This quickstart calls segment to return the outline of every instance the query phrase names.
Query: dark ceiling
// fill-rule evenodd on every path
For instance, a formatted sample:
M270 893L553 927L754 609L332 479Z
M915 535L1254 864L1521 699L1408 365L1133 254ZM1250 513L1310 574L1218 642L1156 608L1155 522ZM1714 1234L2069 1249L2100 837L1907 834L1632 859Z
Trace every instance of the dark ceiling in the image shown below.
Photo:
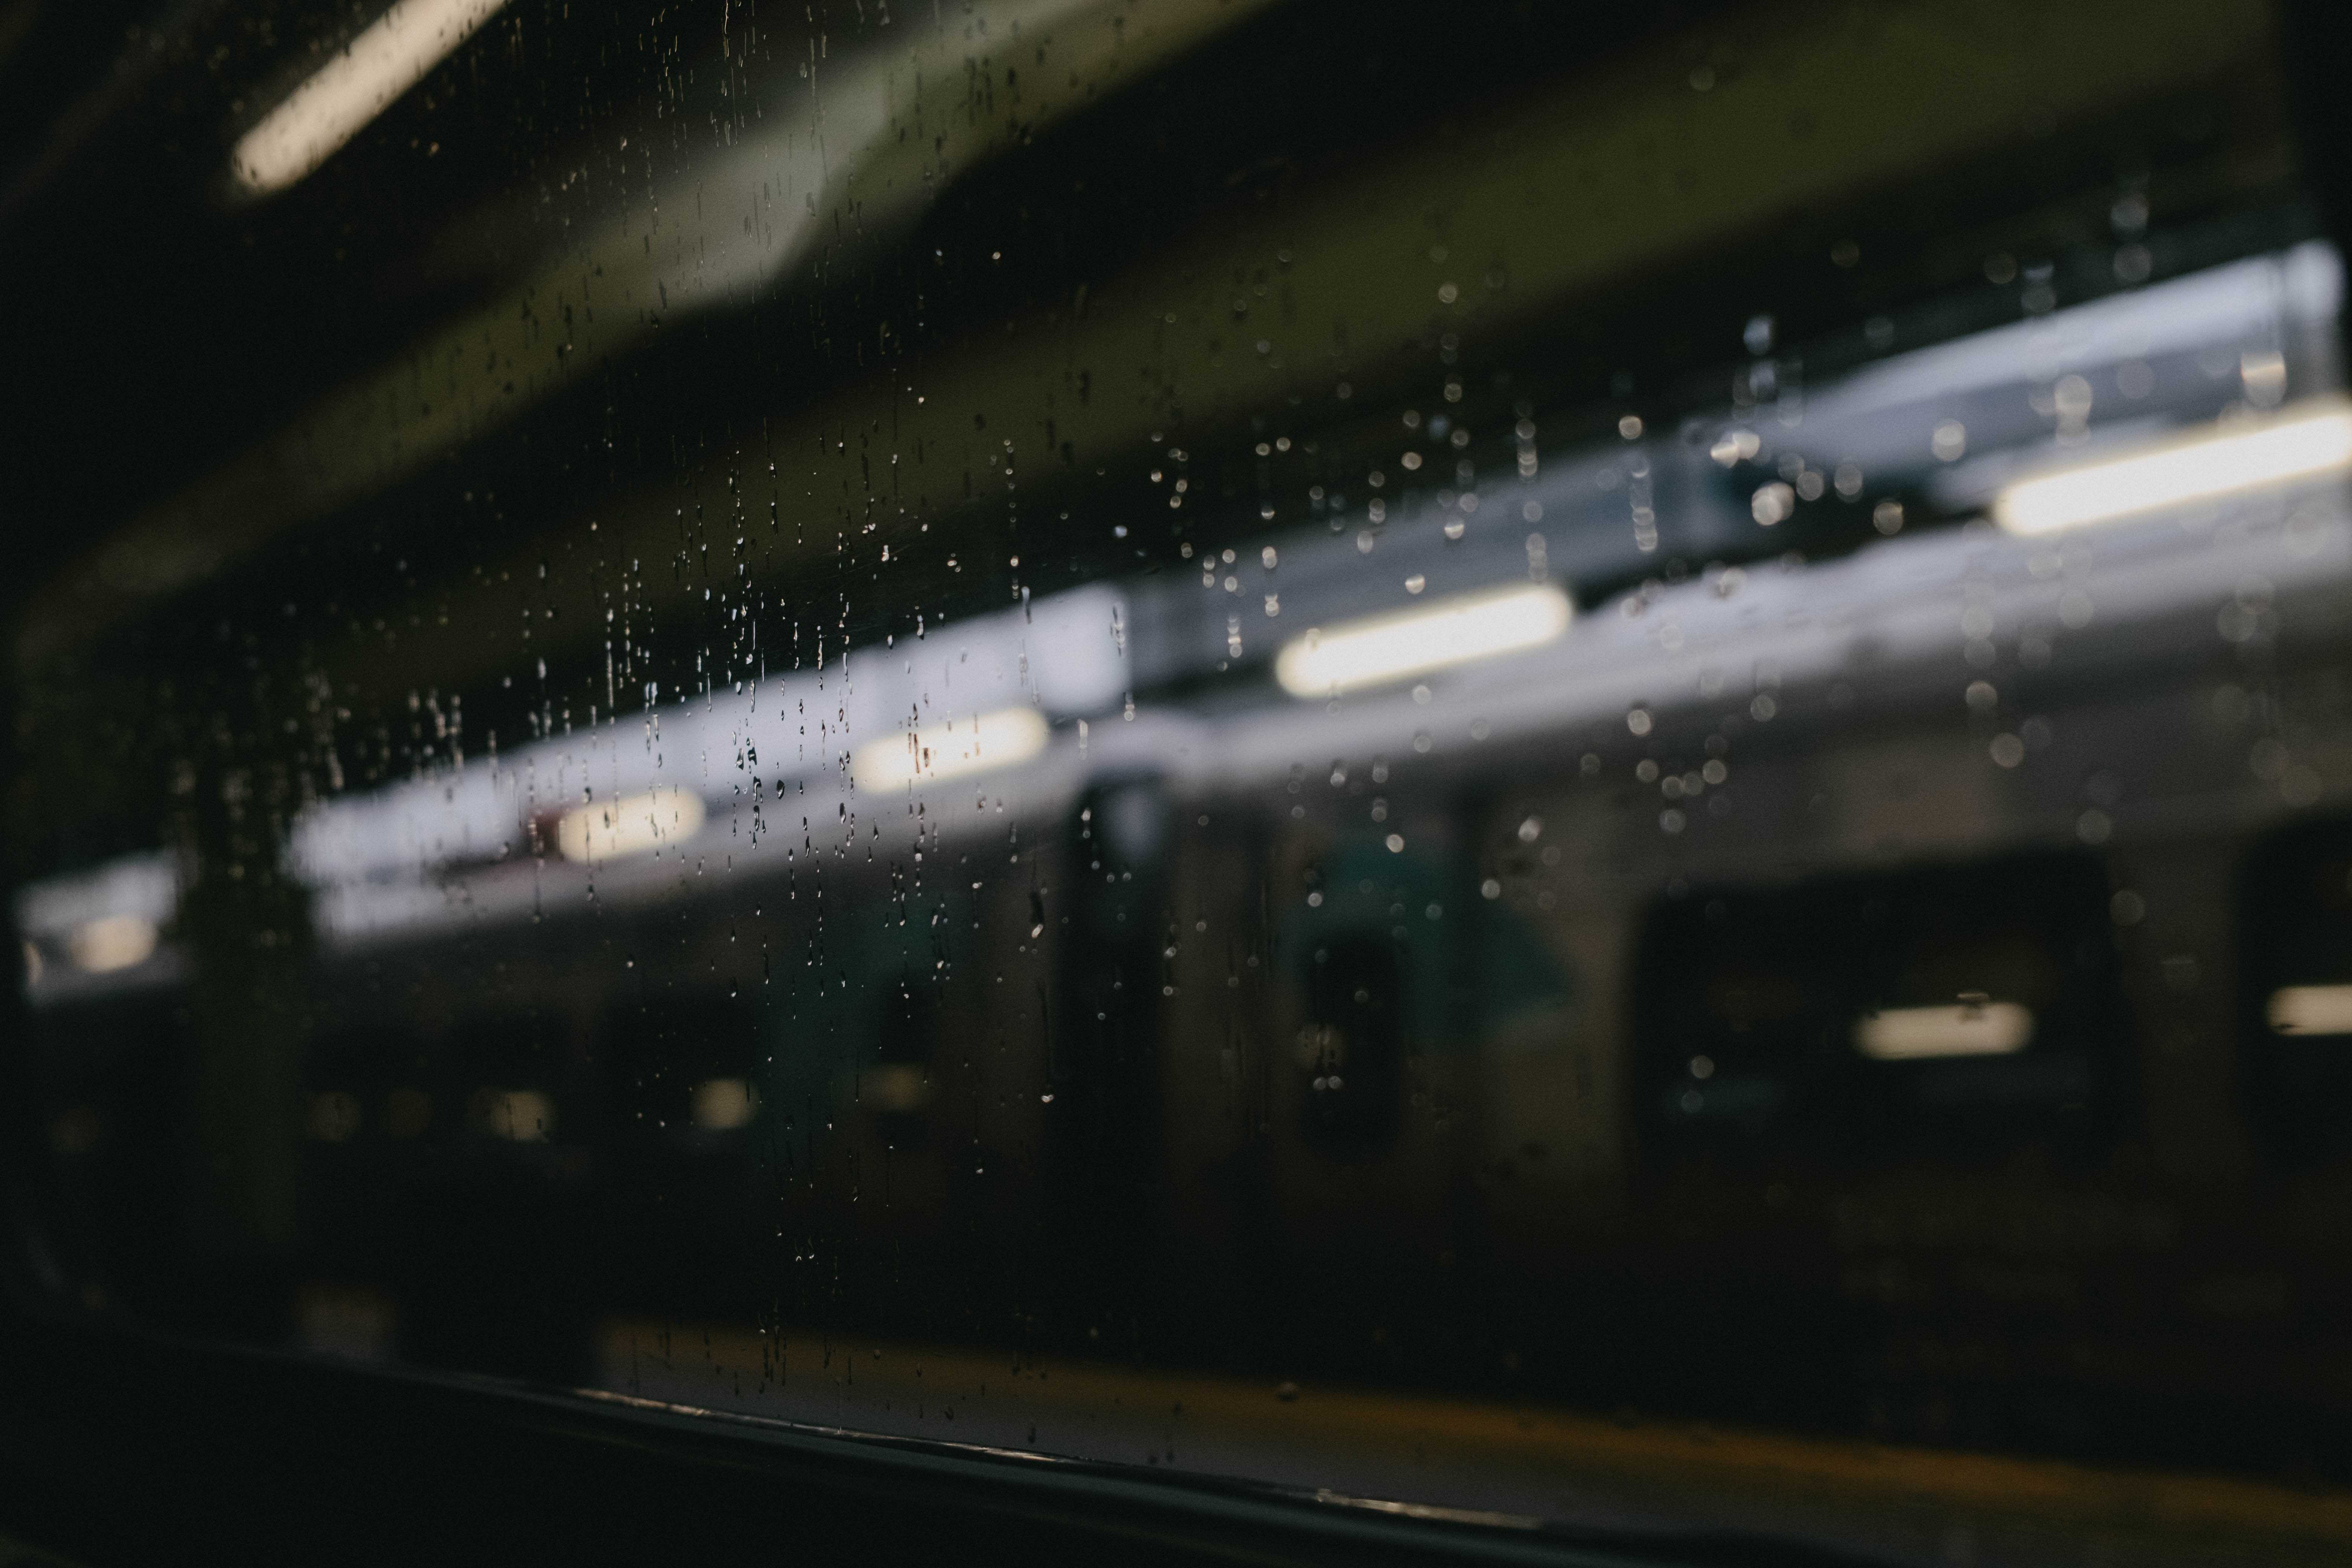
M618 136L658 132L703 105L730 16L740 47L747 7L620 0L512 0L459 55L386 111L315 177L266 205L230 200L222 172L234 136L313 60L371 19L373 1L0 0L0 289L17 304L7 328L0 459L13 478L0 504L11 548L9 603L125 516L176 488L331 384L489 289L544 247L562 213L552 172L603 155ZM1422 13L1308 1L1272 9L1144 89L1172 101L1213 92L1244 110L1189 122L1178 145L1155 115L1080 116L1012 170L983 170L933 218L962 234L1018 228L1052 264L1016 275L973 270L932 291L926 323L938 339L1081 278L1351 150L1427 131L1432 105L1479 102L1555 68L1564 47L1585 57L1687 22L1714 5L1541 7L1518 0L1469 6L1451 17L1434 51ZM853 0L782 20L761 44L784 58L810 30L856 33L874 8ZM837 278L825 292L854 295L870 316L874 291L919 287L886 268ZM1037 196L1055 188L1087 193L1065 214L1036 211Z

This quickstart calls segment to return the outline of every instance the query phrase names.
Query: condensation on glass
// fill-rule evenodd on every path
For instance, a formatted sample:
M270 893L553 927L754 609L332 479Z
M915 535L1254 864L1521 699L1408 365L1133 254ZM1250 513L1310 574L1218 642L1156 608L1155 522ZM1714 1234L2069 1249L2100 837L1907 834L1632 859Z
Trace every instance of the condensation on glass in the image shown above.
M1584 50L1505 6L1424 99L1396 58L1446 24L1328 7L1076 1L567 19L401 0L309 79L290 66L222 150L226 204L302 203L371 142L431 127L434 75L573 27L666 62L641 94L590 86L584 119L534 122L485 197L418 242L476 291L110 533L36 605L20 647L34 845L14 898L47 1157L34 1204L39 1255L63 1297L163 1328L842 1428L1133 1463L1570 1526L1728 1526L1940 1562L2321 1561L2352 1548L2352 405L2343 395L2342 262L2301 191L2263 5L1755 6L1676 29L1620 19Z

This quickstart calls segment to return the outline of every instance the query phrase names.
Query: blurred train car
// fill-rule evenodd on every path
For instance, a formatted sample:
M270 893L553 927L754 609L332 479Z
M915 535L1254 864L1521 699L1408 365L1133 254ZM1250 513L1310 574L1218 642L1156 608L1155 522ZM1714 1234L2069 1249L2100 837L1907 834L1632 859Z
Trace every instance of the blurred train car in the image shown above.
M2305 1384L2313 1346L2344 1348L2352 1017L2352 521L2334 468L2272 464L2230 442L2305 427L2340 440L2337 259L2309 245L1867 365L1780 421L1763 346L1727 406L1552 447L1524 408L1501 468L1465 458L1439 414L1406 421L1442 487L1322 500L1307 521L1189 558L1200 569L1091 586L707 690L658 710L315 808L289 847L316 935L314 1008L282 1106L303 1203L276 1281L288 1331L320 1348L579 1377L596 1322L629 1312L1119 1351L1146 1342L1228 1366L1319 1345L1321 1375L1422 1378L1940 1438L2310 1447L2336 1389ZM95 1209L201 1152L146 1146L154 1087L188 1068L173 864L152 858L31 889L20 909L54 1094L55 1202ZM2231 1387L2233 1425L2136 1422L2136 1411L2195 1408Z

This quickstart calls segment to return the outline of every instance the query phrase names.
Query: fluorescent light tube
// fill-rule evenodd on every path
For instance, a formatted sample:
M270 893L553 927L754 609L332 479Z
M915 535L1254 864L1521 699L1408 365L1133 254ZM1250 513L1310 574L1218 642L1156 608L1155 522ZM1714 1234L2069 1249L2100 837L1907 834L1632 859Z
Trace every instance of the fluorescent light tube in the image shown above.
M243 189L257 196L286 189L311 173L454 50L504 4L506 0L398 0L238 140L230 158L233 175Z
M567 811L558 822L555 836L559 853L569 861L603 861L680 845L699 830L705 819L705 806L698 794L674 786L665 786L604 803L593 803Z
M1853 1041L1861 1054L1877 1060L1906 1060L2010 1054L2023 1048L2032 1035L2033 1014L2021 1005L2004 1002L1961 1003L1948 1005L1885 1009L1854 1021Z
M2234 422L2208 427L2204 433L2133 454L2022 480L2002 490L1992 511L1999 527L2013 534L2032 536L2314 478L2352 468L2352 410L2332 399L2255 423Z
M2277 1034L2299 1036L2352 1036L2352 984L2289 986L2279 989L2270 996L2265 1013L2270 1026Z
M1466 595L1422 608L1348 622L1328 629L1315 628L1284 647L1276 659L1276 679L1286 692L1300 698L1323 697L1351 688L1378 685L1449 667L1531 648L1551 641L1565 631L1573 614L1566 594L1554 585L1517 585L1503 590Z
M961 720L950 720L860 746L853 756L853 768L861 787L878 789L936 782L1013 765L1032 759L1045 749L1050 730L1045 719L1032 708L1006 708Z

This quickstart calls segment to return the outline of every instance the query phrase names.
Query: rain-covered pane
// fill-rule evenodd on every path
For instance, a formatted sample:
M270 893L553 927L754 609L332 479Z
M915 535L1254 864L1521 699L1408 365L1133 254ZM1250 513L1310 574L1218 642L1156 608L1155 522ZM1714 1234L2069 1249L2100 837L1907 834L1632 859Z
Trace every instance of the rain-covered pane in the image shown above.
M10 328L47 544L11 601L16 754L7 830L37 1172L18 1206L45 1279L79 1310L289 1352L1425 1507L1516 1529L1736 1531L1928 1563L2322 1563L2352 1552L2352 441L2331 148L2297 140L2303 72L2259 0L1622 6L1140 0L649 5L633 0L289 4L175 11L77 177L21 184L0 225L41 237Z

